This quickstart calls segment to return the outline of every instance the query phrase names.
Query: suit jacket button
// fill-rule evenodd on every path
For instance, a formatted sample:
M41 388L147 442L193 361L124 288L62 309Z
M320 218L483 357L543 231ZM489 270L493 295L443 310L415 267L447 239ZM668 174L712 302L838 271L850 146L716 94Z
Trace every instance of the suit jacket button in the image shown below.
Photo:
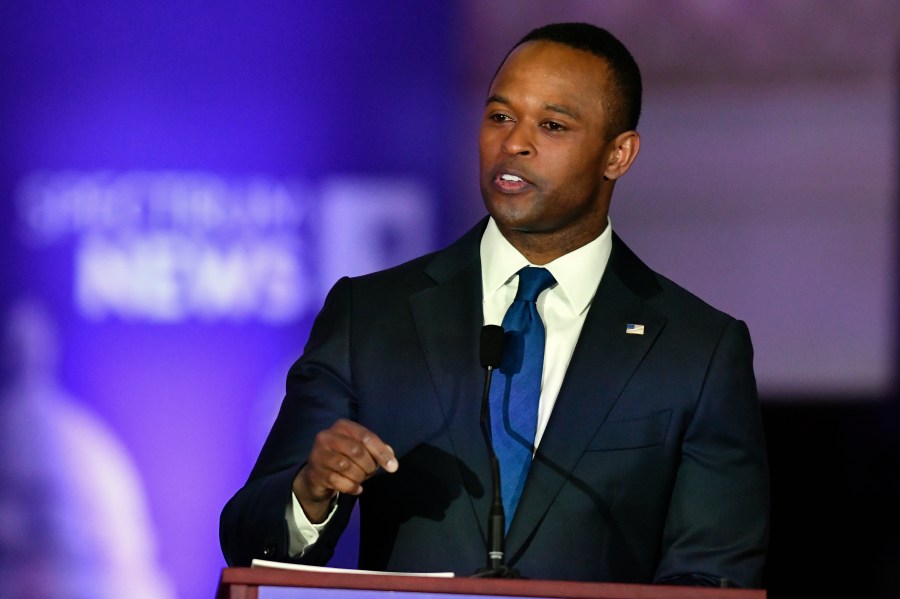
M272 544L268 544L270 545L266 545L263 549L263 556L266 557L271 557L275 555L276 547Z

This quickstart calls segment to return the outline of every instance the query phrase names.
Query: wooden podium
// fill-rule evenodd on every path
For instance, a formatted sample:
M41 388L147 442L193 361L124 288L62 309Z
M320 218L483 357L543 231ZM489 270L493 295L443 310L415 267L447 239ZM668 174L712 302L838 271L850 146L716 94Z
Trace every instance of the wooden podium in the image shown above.
M696 587L572 582L520 579L439 578L412 576L302 572L269 568L224 568L221 574L216 599L314 598L323 599L484 599L491 597L513 597L575 599L766 599L766 590L704 588Z

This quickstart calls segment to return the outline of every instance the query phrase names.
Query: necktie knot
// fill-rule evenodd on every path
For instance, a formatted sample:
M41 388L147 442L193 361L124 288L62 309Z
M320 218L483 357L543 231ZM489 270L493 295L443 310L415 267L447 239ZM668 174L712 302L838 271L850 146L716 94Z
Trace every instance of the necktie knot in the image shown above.
M535 302L540 293L555 283L555 279L548 269L543 268L531 267L524 267L519 272L519 283L515 298L516 301L524 301Z

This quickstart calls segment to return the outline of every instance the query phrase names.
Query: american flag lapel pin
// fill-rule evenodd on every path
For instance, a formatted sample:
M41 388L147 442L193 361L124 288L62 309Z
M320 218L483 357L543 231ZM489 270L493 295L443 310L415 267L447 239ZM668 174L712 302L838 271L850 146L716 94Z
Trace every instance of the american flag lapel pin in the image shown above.
M626 334L637 335L644 335L644 328L645 328L643 324L637 324L627 323L626 326Z

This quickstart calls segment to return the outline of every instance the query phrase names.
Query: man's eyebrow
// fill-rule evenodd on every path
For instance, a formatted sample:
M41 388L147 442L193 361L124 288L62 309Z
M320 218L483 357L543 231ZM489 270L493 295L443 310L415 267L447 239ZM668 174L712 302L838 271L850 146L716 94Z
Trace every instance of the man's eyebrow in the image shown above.
M546 102L543 106L544 109L566 115L576 120L581 120L581 116L576 110L562 105L547 103Z
M510 104L509 100L506 97L498 95L493 95L487 98L486 105L493 103L498 103L506 105Z

